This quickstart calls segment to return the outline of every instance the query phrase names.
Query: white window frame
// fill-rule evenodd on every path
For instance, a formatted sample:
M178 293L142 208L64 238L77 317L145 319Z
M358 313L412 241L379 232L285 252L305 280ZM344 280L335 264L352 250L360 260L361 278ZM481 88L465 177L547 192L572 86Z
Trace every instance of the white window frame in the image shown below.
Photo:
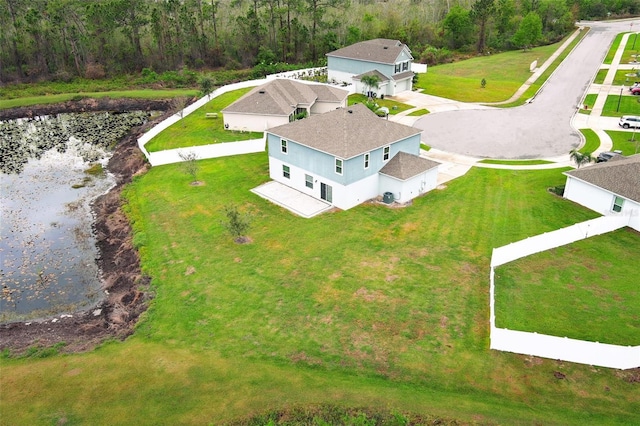
M614 195L612 207L612 211L618 213L619 213L623 210L625 198Z
M286 156L288 153L288 141L284 139L281 139L281 152L285 154Z
M313 181L313 176L306 174L305 175L305 186L308 188L313 189L314 184Z
M402 71L405 72L403 71L408 71L409 69L409 61L406 61L402 63Z
M335 163L334 161L335 169L335 173L339 175L343 175L343 170L344 164L343 160L336 157L335 158Z
M283 177L287 179L290 179L291 174L290 171L290 166L286 165L283 164L282 168L283 172Z
M370 153L365 153L364 156L364 168L365 170L369 168L370 162Z
M389 161L390 157L390 145L383 147L383 162Z

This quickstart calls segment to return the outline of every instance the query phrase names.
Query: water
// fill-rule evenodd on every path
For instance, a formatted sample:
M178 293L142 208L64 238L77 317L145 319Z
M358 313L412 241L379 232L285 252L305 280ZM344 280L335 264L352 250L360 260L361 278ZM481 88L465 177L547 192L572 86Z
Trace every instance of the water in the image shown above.
M99 302L103 296L96 259L99 255L92 226L94 221L91 211L91 201L114 185L115 179L106 173L86 173L91 164L105 164L110 154L106 149L92 145L89 150L86 143L63 132L64 143L37 143L47 147L41 151L34 150L32 125L24 122L28 137L21 140L32 140L24 145L31 153L26 161L22 158L18 161L20 173L0 173L0 285L2 289L0 296L0 322L26 320L87 309ZM106 138L98 138L104 146Z

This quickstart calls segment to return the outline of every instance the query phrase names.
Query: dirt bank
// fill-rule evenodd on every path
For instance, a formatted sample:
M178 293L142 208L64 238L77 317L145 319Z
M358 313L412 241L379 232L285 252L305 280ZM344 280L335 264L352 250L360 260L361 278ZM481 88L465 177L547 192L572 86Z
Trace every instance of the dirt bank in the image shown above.
M95 228L100 256L99 263L107 296L97 307L88 311L58 316L37 321L11 323L0 325L0 350L9 349L12 354L19 354L32 347L48 347L61 343L60 351L73 352L91 349L104 340L111 338L123 339L132 333L133 327L139 316L146 308L150 296L148 292L149 278L141 273L138 254L132 244L130 225L121 208L121 193L123 186L130 182L134 175L145 172L149 165L137 146L137 137L171 114L166 113L144 125L133 129L117 146L108 164L108 170L116 176L117 184L110 192L94 201ZM88 100L29 108L29 115L23 107L13 110L0 110L0 119L14 118L67 112L147 110L166 111L169 105L169 101L124 99L119 101L110 99Z

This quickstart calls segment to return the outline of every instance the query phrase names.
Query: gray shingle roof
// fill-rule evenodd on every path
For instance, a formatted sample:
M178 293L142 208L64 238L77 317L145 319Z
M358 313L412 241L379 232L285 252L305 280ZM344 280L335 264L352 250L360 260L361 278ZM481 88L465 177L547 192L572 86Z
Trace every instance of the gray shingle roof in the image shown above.
M327 56L339 57L353 59L389 64L393 64L401 53L403 49L407 49L410 56L409 48L398 40L382 39L381 38L361 42L327 53Z
M268 132L278 136L343 159L348 159L421 133L419 129L383 119L379 117L362 104L357 104L349 107L339 109L322 114L314 115L304 119L272 128Z
M317 101L339 102L348 96L348 91L323 85L307 84L288 79L276 79L253 89L223 110L222 113L238 113L272 115L290 115L298 105L310 105Z
M567 172L564 174L576 178L602 188L625 198L638 202L640 202L640 153L629 157L617 159L587 167Z
M361 80L364 76L370 75L374 75L378 77L382 83L390 80L391 79L379 71L377 70L371 70L373 71L368 71L366 72L353 77L353 79L357 80Z
M401 151L396 154L380 171L380 173L393 177L400 180L407 180L426 171L438 166L440 163Z

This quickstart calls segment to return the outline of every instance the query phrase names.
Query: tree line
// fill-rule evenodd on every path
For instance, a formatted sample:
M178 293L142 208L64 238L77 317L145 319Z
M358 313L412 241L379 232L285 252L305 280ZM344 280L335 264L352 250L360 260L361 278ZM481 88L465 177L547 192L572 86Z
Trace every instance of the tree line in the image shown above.
M223 68L231 70L276 63L321 65L325 59L325 53L355 42L373 38L399 39L410 47L416 60L432 64L447 61L457 52L478 54L521 48L557 41L570 31L577 19L597 19L610 16L628 16L640 13L640 2L634 0L303 0L0 0L0 82L51 80L69 80L75 77L100 78L140 72L144 69L159 72L170 70Z

